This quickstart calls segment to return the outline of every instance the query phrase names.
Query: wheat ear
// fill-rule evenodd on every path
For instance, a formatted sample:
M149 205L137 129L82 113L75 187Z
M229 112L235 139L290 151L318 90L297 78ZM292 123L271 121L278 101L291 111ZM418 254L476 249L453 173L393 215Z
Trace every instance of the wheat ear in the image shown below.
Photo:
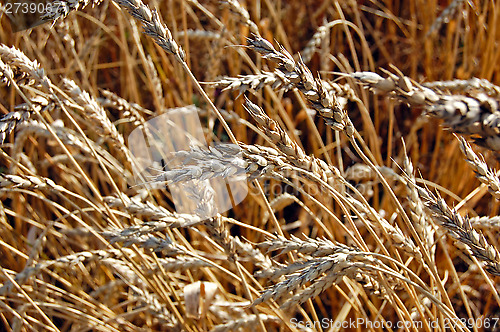
M470 94L485 93L490 96L496 98L500 97L500 86L498 86L485 79L476 78L472 78L467 80L462 80L458 79L447 81L441 81L425 82L421 84L424 86L436 90L443 92L448 91L454 93L462 93L466 92Z
M461 7L469 0L453 0L441 13L435 20L430 27L426 35L427 36L428 36L436 32L441 28L443 24L448 23L453 16L459 12Z
M443 199L434 195L428 189L416 186L421 198L435 220L441 225L450 231L451 235L457 240L467 246L469 252L475 257L486 264L486 270L494 275L500 275L500 254L496 248L488 242L481 232L475 230L467 217L463 217L455 210L449 207Z
M326 124L337 130L344 131L351 138L354 134L355 129L333 93L330 93L325 85L319 79L315 79L310 71L300 58L297 62L282 46L278 52L269 41L259 36L255 35L248 40L249 47L259 53L264 57L278 63L278 70L282 71L287 78L301 91L321 117L325 120Z
M461 137L457 137L460 143L460 148L466 159L467 164L471 167L479 180L488 187L488 191L497 199L500 199L500 181L495 170L491 170L485 162L482 156L478 156L472 149L471 147L465 139Z
M426 115L445 120L443 124L456 133L474 136L474 140L477 144L494 151L500 151L500 114L499 101L483 93L477 94L473 96L449 95L437 92L413 81L401 73L396 74L388 73L386 78L372 72L357 72L349 75L376 92L385 94L414 106L424 106Z

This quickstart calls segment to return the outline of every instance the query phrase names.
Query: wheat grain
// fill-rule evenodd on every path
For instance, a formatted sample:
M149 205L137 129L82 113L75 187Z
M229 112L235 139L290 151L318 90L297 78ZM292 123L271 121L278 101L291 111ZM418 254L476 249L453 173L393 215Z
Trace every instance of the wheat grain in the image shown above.
M197 146L192 146L190 151L181 151L172 153L171 162L179 161L180 166L169 170L163 171L153 180L156 182L166 181L169 184L192 180L205 180L218 177L225 178L235 176L240 176L245 174L245 169L248 165L241 156L240 149L236 146L221 145L207 148Z
M242 6L238 0L224 0L223 3L227 5L231 12L237 16L244 24L248 26L251 32L255 34L259 34L259 30L257 26L250 18L250 16L247 10Z
M444 119L444 124L454 132L467 135L473 135L476 143L489 149L495 151L500 151L500 113L498 101L484 94L477 94L473 96L449 95L438 93L415 82L409 78L401 74L397 75L388 73L388 77L384 78L375 73L369 72L358 72L350 75L377 92L387 94L411 105L418 106L425 106L425 114L434 117Z
M419 249L411 239L404 234L397 224L393 225L383 218L371 207L364 204L357 200L352 197L348 197L348 201L360 212L357 213L362 213L366 216L365 221L369 224L375 229L382 228L387 235L388 235L395 247L399 248L403 250L412 256L422 261L422 254ZM422 262L424 265L426 263Z
M331 271L335 266L340 267L343 269L345 265L349 266L347 254L343 253L338 253L333 255L305 263L300 270L291 275L289 275L287 279L274 285L263 293L260 297L253 302L252 306L255 306L271 299L271 298L276 300L301 287L307 283L314 280L324 273L333 275Z
M135 103L132 103L120 97L114 93L110 91L106 90L100 90L104 98L97 98L97 100L102 107L107 107L116 109L123 112L123 116L125 117L129 116L135 121L139 120L141 123L144 118L141 114L153 114L153 112ZM136 124L139 125L139 123Z
M266 134L288 158L287 159L297 166L318 175L325 182L331 183L334 178L339 176L340 172L333 167L329 167L325 162L320 159L306 155L302 148L294 141L289 136L279 125L276 121L272 120L263 110L247 98L246 101L246 111L256 120L260 127Z
M167 272L182 271L190 269L198 269L202 267L209 267L214 265L214 263L196 258L187 256L178 256L174 258L159 258L158 261L162 269ZM161 269L157 266L154 270L158 272Z
M171 212L162 207L149 202L144 203L135 198L131 198L121 194L121 198L110 196L104 197L104 201L111 207L121 207L131 214L136 214L156 220L149 223L144 223L143 225L135 226L131 229L128 230L128 232L143 234L140 228L145 227L144 231L150 232L161 231L171 227L188 227L201 222L200 218L191 214L180 214L175 212Z
M410 179L410 181L406 181L406 185L408 196L408 200L410 204L411 216L418 234L422 237L421 239L431 251L435 250L434 244L435 244L434 238L435 232L433 226L427 222L424 208L424 204L420 198L418 190L413 183L416 183L413 165L406 153L406 148L403 143L403 148L405 151L403 162L403 168L405 173ZM432 254L431 257L435 257Z
M313 285L308 287L304 290L293 296L280 307L284 310L287 310L293 307L301 304L305 302L309 299L315 297L321 293L326 289L341 282L344 276L353 272L350 271L353 266L344 261L336 261L336 268L331 271L327 271L326 270L327 274L315 281Z
M433 116L444 119L445 125L450 127L455 132L461 134L472 135L475 143L494 151L500 151L500 111L498 107L498 101L483 94L480 94L473 97L468 97L446 96L437 103L428 107L426 113Z
M473 169L475 173L477 178L483 183L488 186L489 191L496 199L500 199L500 181L497 175L496 171L490 169L484 161L484 159L480 158L472 149L471 147L464 138L458 138L460 144L460 148L466 159L468 165Z
M110 243L123 242L123 247L129 247L135 244L142 248L149 249L155 252L160 252L165 255L170 256L175 256L181 254L186 254L190 251L185 247L181 245L174 243L168 236L164 239L148 234L138 236L137 233L134 233L122 235L120 230L108 230L101 233L104 237L108 238Z
M177 216L175 217L171 216L169 217L162 217L159 221L155 221L145 222L139 225L129 227L119 231L108 231L103 234L107 237L111 238L112 237L118 239L125 239L132 236L141 236L157 232L161 232L167 229L172 228L187 227L191 227L201 223L200 218L196 216L192 216L188 219L181 216Z
M56 105L50 101L45 97L39 95L34 97L30 99L30 104L26 103L21 104L16 106L14 111L6 114L0 117L0 145L4 142L7 136L8 135L22 124L28 121L35 112L39 112L52 111Z
M387 72L386 71L387 77L385 78L373 72L356 72L348 75L377 93L382 93L398 99L411 105L424 105L436 103L440 100L441 95L436 92L413 81L408 77L401 74L397 75Z
M258 278L266 278L270 280L277 280L283 276L292 274L304 268L305 267L309 266L314 259L310 259L310 260L306 262L302 261L296 262L289 264L282 264L277 262L273 262L273 266L270 267L264 270L261 270L254 273L254 276Z
M18 84L29 85L36 84L47 88L51 83L46 76L44 71L36 61L32 61L23 53L14 47L10 48L0 43L0 83L9 85L12 81ZM24 103L17 106L15 111L6 114L0 117L0 145L4 142L6 138L16 127L30 118L34 112L39 111L52 110L54 106L47 97L40 95L31 98L31 104Z
M1 77L0 83L3 85L9 85L12 80L13 80L14 74L13 70L3 62L1 58L0 59L0 79Z
M122 135L117 130L111 122L103 108L98 103L94 98L90 96L88 92L82 90L74 81L67 79L63 79L63 82L66 89L71 95L74 100L84 109L84 114L93 121L95 122L98 128L102 128L102 133L104 137L109 137L119 148L123 149L125 144Z
M260 90L269 85L272 89L288 91L292 86L290 82L281 71L269 72L264 71L259 74L251 75L241 75L237 77L223 77L214 82L207 82L206 84L212 87L230 91L237 90L242 94L250 89L256 90Z
M302 51L300 53L301 58L305 63L309 63L314 55L318 50L318 48L329 35L330 29L340 22L338 21L332 21L334 22L329 22L318 27L316 31Z
M102 258L99 262L111 269L115 273L119 275L122 280L129 284L138 284L140 280L139 275L131 268L129 266L125 261L119 259L108 257Z
M450 208L442 198L437 197L428 190L415 185L426 207L430 210L431 214L439 224L448 229L454 238L467 246L469 252L479 260L485 262L487 271L494 275L500 275L500 254L496 248L489 243L483 235L472 227L468 218L464 218L453 209Z
M500 216L496 216L492 217L473 217L469 219L469 221L473 227L478 228L482 228L487 230L500 228Z
M0 176L0 188L12 188L33 189L37 189L54 191L58 192L65 191L65 190L62 186L58 185L51 179L37 176L27 175L19 175L5 174L1 173Z
M158 298L155 294L148 291L142 287L138 287L131 284L129 286L134 293L134 298L149 309L149 312L152 313L155 318L160 319L163 323L161 328L167 328L170 330L176 330L180 328L180 324L174 316L170 313L162 302Z
M230 260L234 260L236 255L236 251L234 243L234 237L229 234L228 226L226 222L219 216L221 215L217 215L204 221L208 232L212 239L213 239L223 248L225 253L228 255Z
M257 324L261 321L267 324L272 323L278 323L279 319L274 316L266 314L259 314L257 315L247 315L241 318L233 320L230 322L224 324L220 324L214 327L210 332L218 332L235 331L242 328L250 328Z
M219 177L225 178L230 176L245 175L252 179L269 173L273 170L280 169L285 169L287 165L285 156L276 150L271 148L255 145L240 144L239 146L227 145L219 145L207 148L192 146L190 151L181 151L173 153L172 156L182 163L180 167L174 169L161 172L153 181L157 181L171 183L194 180L204 180Z
M441 13L435 20L430 27L426 35L428 36L436 32L440 29L442 25L448 23L452 17L458 13L461 9L465 2L469 2L469 0L453 0Z
M276 300L305 285L306 283L311 282L312 284L304 290L298 292L283 304L282 308L286 309L304 302L308 299L316 296L322 292L327 288L342 281L344 276L354 280L357 273L371 274L370 265L377 262L372 258L360 253L356 250L343 245L337 253L312 260L296 263L293 268L285 267L283 268L294 273L287 275L287 279L274 285L253 302L252 307L272 298Z
M424 86L436 90L443 92L443 93L448 91L454 93L467 93L471 94L484 93L492 97L500 98L500 87L496 85L485 79L472 78L467 80L461 80L457 79L448 81L441 81L425 82L421 84Z
M158 70L157 70L152 58L151 55L148 54L146 58L146 62L145 62L147 70L149 71L149 75L151 78L151 83L154 89L154 93L156 97L157 99L158 97L158 105L160 109L164 108L165 103L162 82L159 76Z
M153 38L157 44L167 52L175 56L176 60L180 62L185 62L185 53L181 47L175 42L169 29L165 25L160 22L160 18L156 10L151 11L148 6L144 5L141 0L114 0L120 5L127 9L133 17L139 20L143 25L143 29L145 30L145 34Z
M238 254L240 260L247 259L252 262L264 272L272 267L272 263L269 257L263 254L250 243L242 242L240 238L235 236L232 240L236 254ZM224 221L224 217L219 217Z
M285 92L292 89L294 85L292 83L285 75L284 73L276 69L274 72L268 72L264 71L258 74L250 75L241 75L237 77L223 77L213 82L205 82L206 85L224 90L238 90L241 94L250 90L258 91L268 86L275 90L283 91ZM359 101L353 89L347 84L340 84L326 80L321 80L322 84L328 92L335 95L340 107L345 107L348 101Z
M42 86L48 90L50 86L50 80L46 75L44 70L36 60L31 60L20 50L14 47L9 47L3 44L0 44L0 60L2 65L0 69L3 72L8 65L11 78L22 83L30 85L34 83Z
M334 243L324 238L316 239L307 238L302 240L292 235L289 240L279 235L275 238L270 238L265 241L258 244L258 246L268 251L282 250L282 255L292 251L297 251L297 252L310 255L314 257L318 257L330 255L339 252L345 251L348 248L338 243Z
M354 128L351 123L346 114L337 100L335 95L329 92L326 86L318 79L314 79L312 74L300 58L297 63L290 54L282 47L278 52L270 42L256 35L252 38L248 39L249 47L259 53L265 58L269 59L279 64L278 70L282 71L287 78L301 91L321 117L325 120L326 124L337 130L344 131L350 138L354 133Z

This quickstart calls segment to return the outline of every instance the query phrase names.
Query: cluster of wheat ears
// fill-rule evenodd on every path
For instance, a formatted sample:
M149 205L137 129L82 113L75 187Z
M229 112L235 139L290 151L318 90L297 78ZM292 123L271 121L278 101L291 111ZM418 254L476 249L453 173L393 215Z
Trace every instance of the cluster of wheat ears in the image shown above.
M498 250L500 179L494 168L500 156L500 88L491 82L498 78L500 1L364 1L178 0L142 2L138 0L61 0L40 18L48 23L14 34L6 16L0 16L0 199L0 323L5 331L258 331L372 331L494 331L500 314L500 254ZM159 181L169 176L168 184L228 177L245 172L250 194L228 212L212 213L215 193L200 185L193 214L176 212L169 186L137 185L134 154L126 137L134 130L148 131L147 121L177 108L195 104L208 143L224 143L208 149L195 148L170 156L180 162L178 169L160 169Z

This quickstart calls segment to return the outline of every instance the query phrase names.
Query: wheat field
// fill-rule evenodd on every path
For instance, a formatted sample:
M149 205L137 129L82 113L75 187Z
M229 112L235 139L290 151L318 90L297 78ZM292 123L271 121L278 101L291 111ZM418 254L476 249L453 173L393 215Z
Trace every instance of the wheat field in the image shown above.
M2 3L0 38L0 325L10 331L500 331L499 175L500 145L500 50L500 2L472 0L343 1L199 0L63 0L45 3L44 12L18 27L9 15L9 1ZM148 147L133 137L159 137L167 137ZM145 152L160 156L142 169L141 154ZM196 129L181 143L183 124ZM177 199L182 196L191 203L181 209ZM246 191L237 197L236 184Z

